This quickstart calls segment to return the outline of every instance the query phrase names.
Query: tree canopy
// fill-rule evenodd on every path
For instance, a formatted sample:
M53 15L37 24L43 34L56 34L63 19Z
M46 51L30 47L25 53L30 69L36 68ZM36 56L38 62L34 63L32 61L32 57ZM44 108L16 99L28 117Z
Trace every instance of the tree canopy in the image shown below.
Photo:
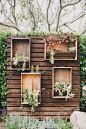
M0 0L0 17L1 15L0 25L9 27L14 28L18 31L35 31L39 30L50 31L54 31L56 32L60 30L65 30L69 31L69 30L73 32L77 31L76 27L80 33L81 34L85 33L86 29L86 1L84 0L47 0L10 0Z

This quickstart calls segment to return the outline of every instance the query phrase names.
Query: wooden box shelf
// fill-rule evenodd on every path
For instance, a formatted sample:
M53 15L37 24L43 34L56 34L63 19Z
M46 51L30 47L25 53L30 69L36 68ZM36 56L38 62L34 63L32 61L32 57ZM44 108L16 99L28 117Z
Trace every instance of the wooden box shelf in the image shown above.
M40 89L40 92L38 96L38 104L42 103L41 102L41 74L39 73L21 73L21 102L22 104L26 104L28 103L24 103L23 100L23 91L27 88L31 90L29 91L32 91L36 93L38 88Z
M31 69L30 68L30 48L31 40L28 38L12 38L11 41L11 68L14 70L21 70L22 68L22 66L23 62L21 61L19 62L20 68L18 65L16 66L13 65L13 59L17 53L18 56L24 57L28 57L29 58L26 62L26 66L25 70Z
M47 51L48 49L53 50L57 50L53 52L55 52L54 59L55 60L77 60L77 39L73 39L73 45L71 46L75 47L75 51L73 52L68 52L70 51L66 52L64 51L69 48L68 47L66 44L66 42L60 43L62 44L58 43L59 41L59 39L53 39L52 42L55 42L50 44L45 41L45 55L44 53L45 60L49 60L50 58L50 52Z
M57 91L56 93L54 86L55 83L57 82L61 82L70 83L72 86L72 67L53 67L52 70L52 98L66 98L66 92L63 93L63 96L59 96L59 92Z

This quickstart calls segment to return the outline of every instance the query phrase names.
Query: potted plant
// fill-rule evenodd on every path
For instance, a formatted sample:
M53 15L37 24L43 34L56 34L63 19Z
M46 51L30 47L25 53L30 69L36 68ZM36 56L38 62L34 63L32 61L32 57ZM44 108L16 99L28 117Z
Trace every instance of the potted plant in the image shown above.
M26 88L23 92L23 100L24 98L23 102L25 103L29 103L27 104L32 105L31 110L32 112L36 111L34 109L37 105L38 107L38 97L40 92L40 88L39 90L38 88L36 93L29 91L31 90Z
M66 100L71 97L74 97L75 94L72 94L71 91L72 87L70 83L62 82L56 82L54 85L54 92L58 92L59 97L60 96L64 96L65 95L66 96Z
M30 59L27 57L18 56L17 53L13 59L13 65L17 66L17 64L20 68L20 64L18 63L23 62L22 67L22 71L24 71L26 67L26 62Z

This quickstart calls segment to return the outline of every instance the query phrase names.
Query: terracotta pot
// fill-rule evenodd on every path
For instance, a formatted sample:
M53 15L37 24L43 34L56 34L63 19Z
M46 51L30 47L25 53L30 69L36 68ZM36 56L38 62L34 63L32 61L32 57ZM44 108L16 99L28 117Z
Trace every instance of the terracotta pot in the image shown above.
M82 81L85 83L86 83L86 80Z

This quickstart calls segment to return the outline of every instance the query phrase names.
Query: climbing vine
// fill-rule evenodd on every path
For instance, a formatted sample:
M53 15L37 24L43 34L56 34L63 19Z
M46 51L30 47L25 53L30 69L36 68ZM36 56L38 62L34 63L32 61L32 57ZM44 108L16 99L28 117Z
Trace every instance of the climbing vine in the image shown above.
M0 31L0 91L1 95L0 98L0 102L4 108L4 105L5 107L7 102L6 101L6 96L8 92L9 93L8 91L7 93L6 81L6 73L7 59L7 41L6 41L8 33L9 34L11 34L11 32L6 32Z
M81 69L80 73L81 79L80 77L81 90L82 92L82 88L85 84L86 85L84 81L86 80L86 35L82 35L80 41L80 59ZM80 102L81 100L81 108L83 108L84 110L86 103L85 105L86 101L86 96L82 96L84 97L81 97Z

